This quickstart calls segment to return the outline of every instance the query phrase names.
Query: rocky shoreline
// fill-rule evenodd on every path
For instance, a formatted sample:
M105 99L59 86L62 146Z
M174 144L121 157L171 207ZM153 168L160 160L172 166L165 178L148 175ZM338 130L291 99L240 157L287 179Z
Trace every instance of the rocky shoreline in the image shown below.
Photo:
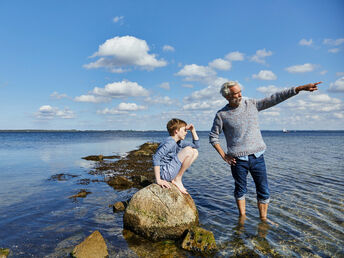
M111 187L118 191L134 188L138 190L130 200L119 200L115 203L108 206L119 216L123 215L123 236L128 243L130 249L134 251L139 257L164 255L173 256L180 256L181 249L204 256L213 253L217 250L213 233L199 227L198 211L191 196L182 194L172 183L170 189L164 189L154 183L155 179L153 170L152 157L159 144L147 142L142 145L136 150L131 151L124 157L114 155L110 156L98 155L92 155L81 158L95 163L87 175L99 177L97 179L83 178L77 181L79 185L86 185L93 183L105 182ZM106 244L100 232L96 230L71 252L71 257L105 257L108 253ZM81 176L70 174L57 174L50 177L49 181L65 181ZM74 201L92 194L89 190L83 188L76 193L68 197ZM10 250L6 249L6 253L3 257L7 257ZM155 246L153 252L149 246Z

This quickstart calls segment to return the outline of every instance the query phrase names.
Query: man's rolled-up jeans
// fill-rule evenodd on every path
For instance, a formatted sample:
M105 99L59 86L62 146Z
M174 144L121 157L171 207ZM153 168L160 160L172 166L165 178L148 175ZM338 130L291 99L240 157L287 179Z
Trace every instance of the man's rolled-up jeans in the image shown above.
M235 181L235 186L234 195L237 200L241 200L245 199L245 196L247 192L247 175L249 171L255 183L256 187L257 198L258 202L263 203L269 203L270 199L267 177L265 162L263 154L257 158L253 155L248 155L248 161L242 160L236 158L236 164L231 166L232 175Z

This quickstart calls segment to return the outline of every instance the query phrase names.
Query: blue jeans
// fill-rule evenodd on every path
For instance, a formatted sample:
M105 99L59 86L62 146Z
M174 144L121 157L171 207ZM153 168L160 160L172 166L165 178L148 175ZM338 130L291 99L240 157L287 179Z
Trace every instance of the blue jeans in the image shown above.
M232 175L235 181L235 186L234 195L237 200L241 200L245 199L245 195L247 192L247 175L249 171L255 183L258 202L263 203L269 203L270 197L267 178L266 169L264 158L263 154L257 158L253 155L249 155L249 160L247 161L236 159L236 165L231 167Z

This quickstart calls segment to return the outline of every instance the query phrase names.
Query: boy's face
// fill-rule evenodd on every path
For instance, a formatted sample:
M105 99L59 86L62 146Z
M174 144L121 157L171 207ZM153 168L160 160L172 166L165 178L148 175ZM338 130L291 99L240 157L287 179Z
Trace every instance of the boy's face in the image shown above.
M184 140L187 134L186 126L181 127L179 130L176 131L176 135L179 139Z

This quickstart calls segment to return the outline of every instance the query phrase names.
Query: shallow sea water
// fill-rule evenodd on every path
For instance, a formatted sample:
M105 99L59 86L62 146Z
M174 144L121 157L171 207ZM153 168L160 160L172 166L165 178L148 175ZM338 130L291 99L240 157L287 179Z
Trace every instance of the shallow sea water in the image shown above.
M148 141L158 142L167 136L165 132L125 132L108 131L104 132L32 132L28 133L0 132L0 248L11 248L11 257L64 257L87 236L95 230L99 230L106 240L111 257L162 256L160 255L192 257L197 255L182 250L172 242L153 243L132 236L123 230L122 223L123 213L114 213L109 205L129 198L138 190L134 189L121 191L115 190L104 183L99 182L83 185L78 184L80 179L102 179L102 176L88 175L94 163L80 158L84 156L98 154L111 155L118 154L122 155ZM201 227L213 231L219 250L214 257L246 256L255 257L344 257L344 165L343 161L344 139L344 131L329 132L319 131L301 131L288 133L265 131L262 136L268 147L264 155L267 166L271 197L268 217L279 226L270 226L260 223L257 208L254 183L250 175L248 181L247 218L244 224L238 223L237 209L233 195L234 186L229 166L224 163L209 143L207 133L199 132L201 147L199 151L199 157L185 175L183 181L195 202L199 212ZM47 179L58 173L79 175L66 181L52 181ZM74 201L68 197L78 192L82 188L93 193L84 198ZM222 137L221 143L224 148L225 142Z

